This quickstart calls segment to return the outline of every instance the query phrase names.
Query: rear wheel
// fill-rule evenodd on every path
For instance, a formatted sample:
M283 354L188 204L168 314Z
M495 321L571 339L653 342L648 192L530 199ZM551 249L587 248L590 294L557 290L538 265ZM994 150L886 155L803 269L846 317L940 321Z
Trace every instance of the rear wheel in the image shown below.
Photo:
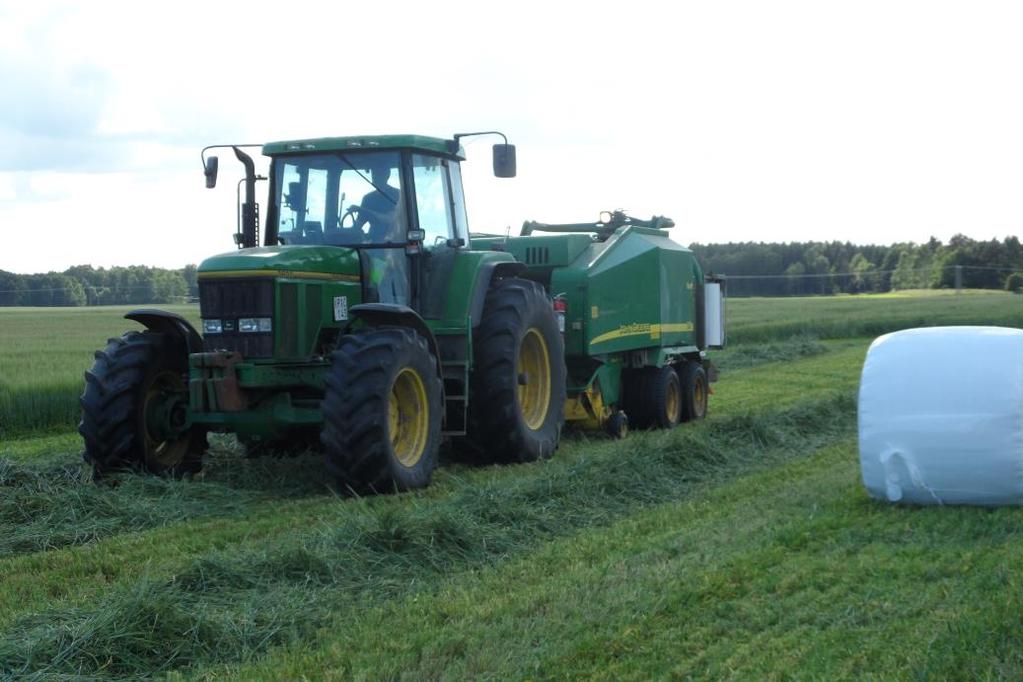
M510 278L494 282L487 296L482 319L473 341L475 360L471 382L469 446L481 459L502 462L530 461L550 457L558 445L564 421L564 405L566 398L566 374L563 343L551 303L541 286L528 280Z
M127 333L119 338L110 340L104 350L96 352L94 365L85 375L85 390L81 398L82 414L79 430L85 442L84 459L92 464L96 478L109 471L126 468L137 468L153 473L175 476L198 471L207 445L205 429L187 426L188 399L187 382L188 360L187 349L176 339L164 334L146 331Z
M699 363L690 361L684 364L680 369L682 397L682 417L683 421L699 420L705 418L708 410L708 397L709 393L706 372Z
M441 431L442 387L435 359L428 349L425 340L413 331L399 328L368 329L342 338L332 357L332 366L326 378L326 390L323 402L324 424L321 440L325 448L326 464L342 488L357 492L387 492L426 487L437 464Z

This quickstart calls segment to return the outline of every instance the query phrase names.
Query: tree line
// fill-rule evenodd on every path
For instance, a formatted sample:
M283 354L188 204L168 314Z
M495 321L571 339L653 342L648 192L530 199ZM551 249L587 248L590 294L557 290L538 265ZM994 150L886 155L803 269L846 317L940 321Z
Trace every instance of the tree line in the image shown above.
M1015 235L1001 240L978 241L959 234L945 244L934 238L923 244L899 243L888 246L857 245L847 242L826 242L691 244L705 272L727 275L729 296L795 296L879 292L908 289L956 287L977 288L1019 290L1023 284L1023 246ZM195 264L177 270L138 266L99 268L80 264L58 273L18 274L0 271L0 306L71 306L184 302L199 297Z
M88 265L72 266L65 271L34 274L17 274L0 270L0 306L72 306L161 303L181 303L198 297L198 289L195 264L177 270L140 266L97 268Z
M923 244L897 243L889 246L857 245L847 242L740 243L691 245L705 272L727 275L729 296L794 296L881 292L896 290L957 287L970 288L1019 290L1023 278L1023 246L1017 237L1011 236L1001 240L979 241L957 234L946 245L934 238Z

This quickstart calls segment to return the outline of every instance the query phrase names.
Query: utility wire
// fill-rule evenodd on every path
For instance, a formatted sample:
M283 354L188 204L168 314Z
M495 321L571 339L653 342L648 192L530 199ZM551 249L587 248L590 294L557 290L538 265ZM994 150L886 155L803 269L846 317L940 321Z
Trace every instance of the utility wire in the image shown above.
M964 270L976 270L1010 272L1019 272L1022 268L1008 268L961 265L963 266L949 265L936 268L927 268L895 270L869 270L862 272L824 273L782 274L762 275L724 275L727 280L758 279L803 279L816 278L865 277L878 275L893 274L897 272L909 274L914 273L932 273L936 270L953 270L957 268Z
M948 265L935 268L872 270L860 272L780 274L748 275L723 275L729 280L778 279L790 280L855 277L867 277L892 274L897 272L907 274L932 273L936 270L953 270L960 267L963 271L972 270L1007 272L1021 272L1023 268L963 265ZM141 285L126 287L86 284L80 284L85 295L107 295L130 292L152 290L155 285ZM65 292L76 290L76 287L51 287L47 288L32 288L0 290L0 294L22 294ZM175 297L191 296L190 292L183 294L170 294Z

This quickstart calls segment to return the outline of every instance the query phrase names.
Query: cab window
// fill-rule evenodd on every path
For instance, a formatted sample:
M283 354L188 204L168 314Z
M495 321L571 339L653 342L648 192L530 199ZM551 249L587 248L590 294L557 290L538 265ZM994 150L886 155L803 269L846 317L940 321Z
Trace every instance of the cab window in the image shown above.
M432 249L445 244L453 235L454 219L452 213L452 198L446 165L443 159L429 156L413 155L413 176L420 229L426 233L423 242L425 248Z

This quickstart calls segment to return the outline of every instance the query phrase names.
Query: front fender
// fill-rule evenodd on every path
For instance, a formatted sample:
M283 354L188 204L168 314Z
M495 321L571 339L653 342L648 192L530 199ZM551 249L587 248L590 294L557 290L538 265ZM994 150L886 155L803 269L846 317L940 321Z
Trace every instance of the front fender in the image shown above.
M167 334L178 339L185 345L189 354L203 352L201 336L185 318L177 314L157 309L136 309L125 314L124 318L140 323L152 331Z

